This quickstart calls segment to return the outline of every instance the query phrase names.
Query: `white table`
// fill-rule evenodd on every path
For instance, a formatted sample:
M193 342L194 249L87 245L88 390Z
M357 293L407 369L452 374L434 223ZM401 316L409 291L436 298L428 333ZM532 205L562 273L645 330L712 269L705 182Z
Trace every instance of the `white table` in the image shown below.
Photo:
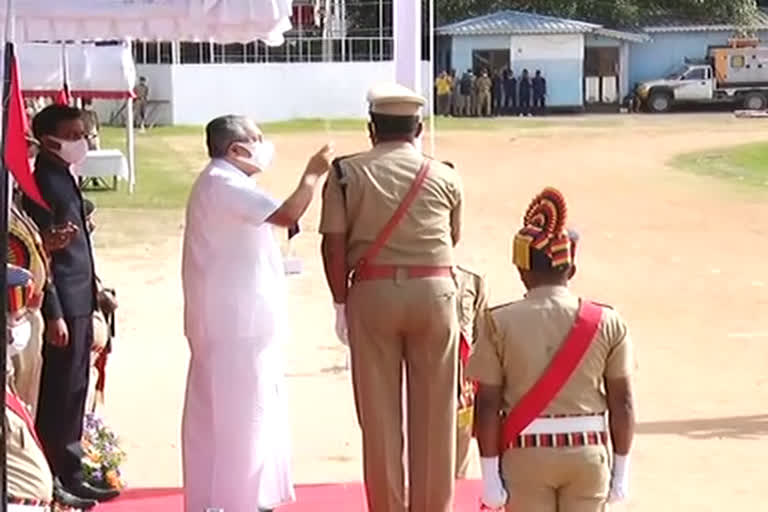
M124 180L128 180L129 176L129 171L127 161L125 157L121 151L116 149L106 149L104 150L95 150L89 151L85 160L77 172L81 179L81 188L85 189L89 186L93 188L110 188L106 180L112 177L112 183L111 188L116 190L118 179Z

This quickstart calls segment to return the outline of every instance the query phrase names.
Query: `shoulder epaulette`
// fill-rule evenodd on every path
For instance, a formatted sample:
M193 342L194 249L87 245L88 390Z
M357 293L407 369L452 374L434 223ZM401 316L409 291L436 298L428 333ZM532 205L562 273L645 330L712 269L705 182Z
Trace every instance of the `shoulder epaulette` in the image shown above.
M489 310L490 312L494 312L503 308L517 303L521 301L511 301L509 302L498 305L490 307Z
M343 171L341 167L341 162L348 159L357 156L363 153L353 153L355 154L345 155L335 158L332 163L333 168L337 179L342 186L342 190L346 184L346 180Z

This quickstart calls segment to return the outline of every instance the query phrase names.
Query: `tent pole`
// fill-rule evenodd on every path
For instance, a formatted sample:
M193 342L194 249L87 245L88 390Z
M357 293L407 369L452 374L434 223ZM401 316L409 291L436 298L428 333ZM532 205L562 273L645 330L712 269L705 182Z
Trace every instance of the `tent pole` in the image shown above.
M421 73L421 49L422 39L421 20L422 2L413 0L393 0L393 25L394 49L395 81L400 84L411 89L418 94L422 94ZM419 142L416 147L421 151L421 143Z
M127 101L127 119L126 123L127 137L127 150L128 170L129 174L128 179L128 186L129 194L133 194L135 187L135 148L134 125L134 101L133 97L129 97Z
M434 34L435 22L435 9L434 0L428 0L429 4L429 28L428 33L429 55L429 69L427 74L429 86L429 101L431 113L429 122L430 144L430 154L436 156L436 135L435 131L436 127L436 116L435 93L433 85L435 70L435 38Z
M7 349L8 345L7 334L7 302L8 298L6 277L8 236L8 223L10 204L8 200L9 174L4 159L7 140L6 136L10 95L11 75L10 71L12 63L15 20L13 0L6 0L5 49L2 104L2 133L0 141L0 155L2 155L2 163L0 171L0 252L4 261L4 268L0 269L0 313L3 319L3 327L0 333L0 374L7 387ZM7 479L7 436L6 421L0 427L0 439L2 454L0 458L0 512L7 512L8 508ZM0 397L0 405L5 415L5 388Z

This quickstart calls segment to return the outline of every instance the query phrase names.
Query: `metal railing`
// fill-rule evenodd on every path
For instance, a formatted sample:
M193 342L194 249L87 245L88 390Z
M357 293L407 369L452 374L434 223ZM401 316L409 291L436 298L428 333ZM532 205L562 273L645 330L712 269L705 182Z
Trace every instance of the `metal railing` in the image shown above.
M388 34L387 36L330 38L317 37L287 36L284 44L277 47L269 47L260 42L222 44L211 42L149 42L139 41L133 42L133 51L134 59L137 64L223 64L274 63L387 61L393 59L393 38Z

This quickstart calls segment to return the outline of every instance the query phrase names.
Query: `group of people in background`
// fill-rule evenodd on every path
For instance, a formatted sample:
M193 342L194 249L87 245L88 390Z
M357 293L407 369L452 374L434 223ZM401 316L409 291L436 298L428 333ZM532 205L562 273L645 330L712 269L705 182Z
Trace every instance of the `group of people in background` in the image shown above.
M512 69L496 70L490 73L488 69L483 69L478 73L469 68L465 73L458 77L455 70L443 71L436 77L435 86L438 115L458 117L487 117L505 115L531 116L544 114L546 108L547 82L541 71L537 69L532 77L526 68L518 78Z

